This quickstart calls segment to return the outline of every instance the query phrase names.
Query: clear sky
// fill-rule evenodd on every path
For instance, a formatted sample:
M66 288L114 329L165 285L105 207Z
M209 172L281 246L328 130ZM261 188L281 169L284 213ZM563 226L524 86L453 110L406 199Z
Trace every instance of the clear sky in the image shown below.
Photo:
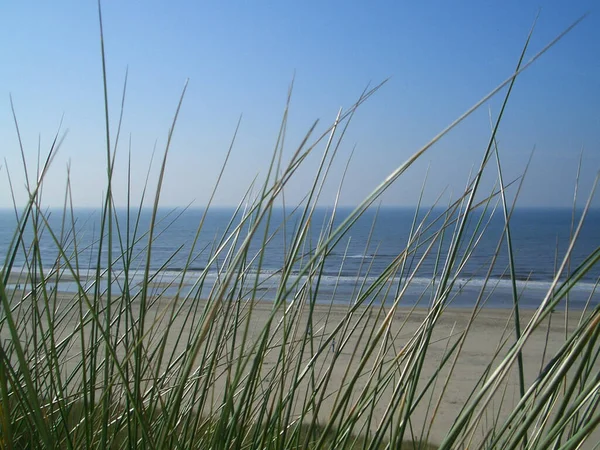
M571 206L579 156L582 150L584 163L580 180L582 203L600 166L600 6L594 1L462 1L458 2L342 1L229 1L223 2L103 1L111 125L116 128L126 67L129 74L122 139L117 158L115 185L117 204L124 204L128 143L131 138L133 195L140 196L154 145L162 151L180 92L187 78L189 85L171 149L162 197L162 205L205 204L241 113L240 132L216 203L234 206L257 174L264 174L276 139L289 84L295 78L286 148L288 157L315 119L320 119L317 135L330 125L339 107L350 107L366 86L390 78L387 84L359 110L344 141L320 203L331 203L347 158L355 150L341 202L349 206L357 203L397 166L512 73L537 11L541 11L528 54L529 58L587 11L590 15L518 79L498 135L503 167L508 180L521 174L532 149L537 148L518 204L525 206ZM4 2L0 16L0 156L0 206L11 206L6 170L11 175L18 203L25 203L23 171L8 94L12 95L30 169L34 170L39 142L43 153L48 149L62 117L68 133L48 176L43 196L47 205L62 205L69 160L75 205L99 207L106 179L101 61L97 4L93 1L58 0L51 2ZM424 202L430 205L442 190L454 196L465 186L470 170L479 163L490 134L489 113L496 117L503 95L497 96L437 144L382 198L385 205L415 205L428 165L429 175ZM286 193L287 202L294 203L311 180L323 146L319 147ZM490 175L486 189L494 182ZM600 207L600 193L594 204Z

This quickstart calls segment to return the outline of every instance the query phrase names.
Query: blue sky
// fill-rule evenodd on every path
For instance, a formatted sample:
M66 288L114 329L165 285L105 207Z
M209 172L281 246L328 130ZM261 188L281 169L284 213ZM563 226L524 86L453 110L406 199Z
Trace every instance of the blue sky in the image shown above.
M390 78L384 87L357 111L320 202L331 204L347 159L355 147L341 201L345 205L356 204L396 167L512 73L537 11L541 11L528 54L529 58L587 11L591 15L518 78L498 136L505 178L513 179L522 173L532 148L537 149L517 204L524 206L571 206L580 151L584 161L580 182L580 204L588 193L600 164L600 8L592 1L570 2L473 2L212 2L104 1L103 13L112 127L116 129L125 70L129 70L124 122L114 182L116 204L125 204L128 142L131 138L133 195L139 199L154 147L161 153L180 92L187 78L189 82L169 158L162 197L162 205L205 204L239 118L243 116L238 138L216 202L222 205L236 205L256 175L264 174L273 149L289 85L296 74L285 153L289 157L314 120L319 118L318 135L332 123L339 108L350 107L366 86ZM97 5L92 1L59 1L51 2L13 2L4 5L0 21L0 134L2 165L0 172L0 206L11 206L7 177L9 170L18 204L25 202L23 171L8 95L12 95L29 165L35 169L38 145L46 152L61 121L68 133L44 185L44 204L55 206L63 203L67 169L69 163L75 205L99 207L106 183L102 80ZM442 191L445 203L464 189L470 171L479 164L490 134L489 114L498 115L502 92L449 134L418 161L381 200L388 205L414 205L429 167L424 199L430 205ZM285 200L296 204L311 181L323 146L319 147L290 185ZM493 187L495 170L492 166L482 194ZM157 156L150 178L156 180Z

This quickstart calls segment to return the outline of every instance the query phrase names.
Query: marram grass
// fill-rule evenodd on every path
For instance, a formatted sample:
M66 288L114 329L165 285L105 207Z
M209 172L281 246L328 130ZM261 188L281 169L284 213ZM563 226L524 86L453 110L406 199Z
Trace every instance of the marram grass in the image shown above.
M563 340L556 345L542 338L542 365L523 358L530 340L550 334L554 310L600 258L600 247L590 249L588 258L555 282L535 312L519 312L510 233L512 206L506 198L496 134L516 76L532 62L523 63L524 50L513 76L395 170L338 225L335 206L324 225L311 223L330 166L354 113L380 86L365 92L349 110L340 113L324 135L314 137L314 125L287 161L283 146L289 98L265 181L248 189L223 233L215 238L210 248L197 249L198 238L189 245L187 261L180 279L166 283L150 265L159 228L160 192L171 140L185 89L178 105L163 158L149 228L141 229L142 197L135 206L129 194L126 217L117 214L113 203L112 180L117 144L110 146L112 130L106 125L108 177L100 227L92 243L93 261L82 259L90 251L75 218L68 181L60 227L52 227L41 197L45 175L60 144L58 136L34 179L25 165L29 203L14 210L17 223L0 272L0 448L145 448L284 449L351 448L355 449L546 448L592 448L598 422L600 309L595 305L572 315ZM505 99L478 168L461 195L443 210L418 207L406 247L383 272L373 276L365 260L366 273L344 307L321 298L319 289L325 265L334 248L339 248L359 217L436 141L505 85ZM506 226L498 241L497 253L506 246L510 257L507 272L513 282L514 310L505 317L497 343L465 392L455 393L456 384L464 375L471 335L484 314L484 288L470 312L459 313L448 308L460 273L489 226L485 217L495 214L504 217ZM289 236L273 299L264 302L260 271L269 241L284 228ZM321 163L300 207L285 207L285 188L310 153L322 152ZM413 308L403 307L402 298L425 259L436 261L429 297ZM209 264L194 280L193 289L185 289L183 279L200 251L208 255ZM487 170L499 174L493 191L482 193L479 180ZM50 268L44 265L41 242L51 242L58 256ZM575 224L568 253L556 271L563 274L580 228ZM274 209L283 207L287 217L281 222L273 220ZM64 280L76 286L68 292L59 290ZM218 272L217 283L206 280L209 271ZM204 217L198 224L196 237L204 232ZM485 272L497 262L494 254ZM494 284L488 272L485 284ZM142 283L131 281L142 274Z

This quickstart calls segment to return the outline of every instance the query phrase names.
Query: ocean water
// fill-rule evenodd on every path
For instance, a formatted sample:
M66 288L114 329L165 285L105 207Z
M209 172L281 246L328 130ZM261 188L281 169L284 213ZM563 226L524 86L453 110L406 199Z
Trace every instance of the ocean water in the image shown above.
M363 296L363 301L391 303L399 289L404 289L401 303L427 305L438 284L457 223L450 220L443 234L439 233L444 217L442 210L434 210L425 218L425 210L418 215L417 225L424 218L419 239L408 244L416 211L410 208L369 209L331 248L319 272L318 290L313 293L318 302L346 303L355 301L408 247L410 251L399 269L389 276L380 291ZM154 290L174 295L175 288L166 285L181 276L182 269L187 266L183 294L190 292L199 297L206 296L214 284L219 282L222 269L228 262L228 252L246 237L247 227L243 227L237 243L225 240L239 222L232 209L215 208L209 212L193 247L203 210L161 210L158 215L150 262ZM457 253L448 298L449 306L469 307L481 296L489 307L512 307L513 300L504 222L501 210L494 213L480 211L471 215ZM516 278L521 308L535 308L548 292L567 251L573 230L571 209L516 209L511 218L510 225ZM253 294L267 300L273 298L281 280L280 272L288 255L301 218L300 213L274 209L268 226L263 222L251 243L247 256L247 285L239 294L246 297L255 281L259 283ZM62 242L72 266L76 267L89 288L94 282L92 268L98 267L100 212L88 209L76 209L72 226L70 216L63 232L61 211L50 211L48 221L54 235L44 228L39 244L41 259L47 273L56 265L58 255L56 241ZM130 246L130 277L134 286L141 280L147 253L150 210L143 210L139 217L133 212L128 219L126 210L118 210L115 226L122 238L113 240L113 290L122 287L124 278L122 248ZM564 281L569 269L572 273L600 244L600 210L589 210L571 254L570 263L558 278ZM318 208L313 216L294 268L297 272L309 258L331 217L331 209ZM573 288L569 297L570 307L582 309L587 302L595 306L600 300L596 287L600 274L600 264L596 264ZM0 210L0 251L4 264L16 227L15 211ZM21 248L16 254L12 272L19 273L26 262L25 254L31 247L33 231L29 227L25 233L25 251ZM106 241L100 253L100 267L109 267ZM339 224L352 210L337 209L335 224ZM74 291L77 285L66 280L59 285L60 290ZM201 277L204 281L201 292L197 282ZM575 215L575 227L581 215L579 210ZM217 257L212 257L220 246L221 251ZM266 235L269 244L262 245ZM290 300L296 291L291 289ZM65 267L63 256L60 265Z

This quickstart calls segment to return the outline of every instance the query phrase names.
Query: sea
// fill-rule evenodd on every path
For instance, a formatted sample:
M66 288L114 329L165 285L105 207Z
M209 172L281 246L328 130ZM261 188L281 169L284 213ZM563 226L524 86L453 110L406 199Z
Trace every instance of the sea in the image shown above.
M513 258L514 284L511 275L506 226L502 210L476 210L469 215L449 273L450 283L441 283L460 219L440 209L382 207L368 209L346 230L328 243L325 259L314 253L318 245L352 213L352 208L338 208L332 221L332 208L319 207L314 210L308 227L302 209L276 208L263 217L249 244L243 268L245 282L235 296L271 301L283 289L291 302L307 289L307 266L318 269L311 279L310 297L319 303L351 304L355 302L412 305L427 307L443 285L447 306L452 307L472 307L476 302L490 308L513 308L515 287L520 308L537 308L550 292L575 273L600 246L600 209L588 209L574 244L569 245L583 215L583 210L519 208L512 212L509 224ZM123 289L125 276L129 278L129 289L140 289L148 256L149 228L152 216L151 209L129 211L117 208L113 225L112 265L108 263L107 238L100 240L101 214L98 210L79 208L65 217L60 210L45 211L46 221L39 221L38 239L39 257L46 275L58 268L63 276L55 288L76 293L78 286L72 280L74 267L85 289L92 289L99 280L101 289L106 289L108 280L113 284L113 292ZM212 289L224 280L223 275L248 234L249 222L239 227L242 212L228 208L194 209L162 208L156 216L149 263L152 294L186 295L190 298L206 298ZM0 210L0 254L4 270L9 267L14 276L23 272L34 256L32 221L24 230L22 243L13 254L17 215L14 210ZM600 304L600 267L599 263L591 266L557 307L582 309ZM290 277L282 284L282 269L290 259L294 241L300 230L304 230L302 245L297 249ZM61 242L65 253L58 253L57 242ZM127 258L121 257L125 248L130 248ZM321 264L309 266L311 259ZM124 258L129 261L125 272ZM101 277L96 277L99 266Z

